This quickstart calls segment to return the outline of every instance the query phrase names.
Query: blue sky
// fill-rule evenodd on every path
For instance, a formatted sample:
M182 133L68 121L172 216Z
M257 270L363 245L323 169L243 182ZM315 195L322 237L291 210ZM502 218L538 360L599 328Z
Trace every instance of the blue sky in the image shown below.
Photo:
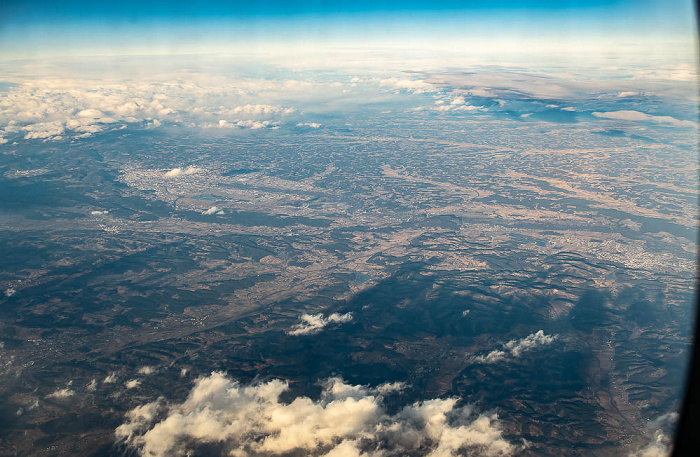
M168 52L204 50L249 43L341 43L348 45L359 41L399 43L412 40L456 42L475 38L512 41L574 39L579 41L616 40L659 42L692 42L695 32L692 2L688 0L594 0L584 1L518 0L462 0L434 1L363 0L345 1L313 0L295 1L285 0L220 2L147 0L66 0L61 2L46 0L26 1L4 0L0 5L0 57L11 58L50 55Z

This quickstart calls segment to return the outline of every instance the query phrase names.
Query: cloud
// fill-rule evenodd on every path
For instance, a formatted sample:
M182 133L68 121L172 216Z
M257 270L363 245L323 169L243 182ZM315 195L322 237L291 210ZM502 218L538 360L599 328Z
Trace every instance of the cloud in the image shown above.
M630 110L619 110L621 111L601 112L593 112L592 115L601 118L629 121L643 121L652 122L680 127L695 127L697 123L687 120L681 120L668 116L660 116L650 115L642 112Z
M65 389L59 389L46 396L46 398L62 399L67 398L73 396L75 392L72 390L68 388L63 388Z
M624 97L643 96L649 96L654 95L654 93L649 91L623 91L618 93L617 97L624 98Z
M11 287L5 290L5 294L8 298L11 297L16 294L17 290Z
M667 457L671 454L672 446L672 439L670 436L679 416L678 413L674 413L665 414L651 421L647 424L647 428L651 435L647 443L642 447L634 452L630 453L630 457Z
M348 313L344 314L334 313L325 318L321 313L317 314L304 314L300 317L301 323L295 325L287 334L296 336L303 335L308 335L317 333L327 326L334 323L344 323L352 321L353 317L352 313Z
M184 175L190 175L202 172L204 170L200 168L192 166L188 166L188 167L184 169L180 168L175 168L165 173L165 177L178 177Z
M248 128L252 130L264 129L265 128L270 128L274 129L278 127L279 123L277 122L267 120L263 121L252 120L248 119L249 120L234 120L236 121L219 120L217 124L207 124L203 125L203 128Z
M107 384L115 383L117 379L116 373L112 373L105 377L106 378L102 381Z
M158 127L165 122L203 127L227 114L238 117L285 116L297 112L294 108L277 106L264 102L290 92L308 89L310 84L300 81L239 80L232 76L218 79L214 85L211 81L212 76L195 73L177 76L173 79L109 82L75 78L60 79L53 77L34 79L28 77L8 90L0 93L0 144L14 140L10 135L19 135L28 140L59 140L66 137L83 138L102 132L123 128L130 124L138 124L145 128ZM256 123L249 128L260 128ZM246 127L245 121L238 127ZM256 103L246 103L250 99Z
M207 211L202 212L202 214L207 215L225 215L224 211L220 208L216 206L213 206L206 210Z
M219 445L222 453L237 457L261 455L295 455L336 457L357 456L393 457L419 453L434 457L462 456L467 449L484 456L508 456L519 448L504 439L495 413L476 413L471 405L459 406L456 398L426 400L408 405L393 415L388 414L384 405L383 387L372 388L347 384L339 378L325 380L320 398L297 397L292 402L280 402L279 396L289 388L285 382L275 380L255 385L243 386L221 373L215 372L207 377L199 378L183 403L169 404L163 399L137 407L127 413L125 422L115 430L117 438L144 455L156 457L189 454L200 444Z
M131 379L125 383L126 388L128 389L132 389L138 387L141 383L141 381L136 379Z
M86 389L89 391L95 391L97 387L97 380L95 379L93 379L86 385Z
M298 123L297 126L300 127L308 127L316 129L320 128L323 125L319 123Z
M158 369L151 366L142 366L144 367L140 367L137 371L138 374L147 376L156 373Z
M94 210L89 213L92 215L105 215L109 213L109 211L107 210Z
M549 345L555 341L558 337L557 335L546 335L541 329L538 332L531 334L524 338L517 340L512 340L504 344L502 349L492 351L485 355L472 357L472 361L476 363L483 363L490 364L514 358L518 358L524 353L536 348Z
M242 114L249 115L257 115L280 114L285 115L294 113L296 109L290 108L283 108L278 106L262 104L246 104L248 105L239 106L231 109L218 111L218 114L234 114L238 115Z
M41 122L39 123L33 124L22 127L21 131L28 132L24 135L24 139L62 139L65 131L64 123L58 122Z
M426 92L435 90L434 86L422 80L414 80L406 78L400 78L392 77L390 78L378 79L374 80L379 83L380 86L383 86L398 90L402 90L416 94L420 94Z

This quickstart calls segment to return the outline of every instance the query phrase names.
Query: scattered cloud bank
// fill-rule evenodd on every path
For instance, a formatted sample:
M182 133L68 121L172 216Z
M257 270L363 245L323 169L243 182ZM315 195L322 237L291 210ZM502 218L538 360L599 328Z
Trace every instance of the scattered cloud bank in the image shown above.
M220 446L222 454L239 457L263 455L297 455L335 457L386 457L416 454L438 457L461 455L467 450L486 456L508 456L519 448L503 438L497 415L493 413L476 414L472 405L458 406L457 398L436 399L413 403L393 415L387 414L384 404L384 391L394 391L395 385L385 385L374 388L350 385L337 378L326 380L319 400L301 396L288 403L280 402L279 396L289 388L286 383L276 380L256 385L242 386L222 373L214 372L210 376L198 379L186 400L179 404L169 404L163 399L137 407L127 413L125 423L116 429L116 437L142 454L155 457L178 455L186 455L199 445L206 444Z
M353 317L352 313L348 313L344 314L334 313L325 318L321 313L317 314L304 314L300 317L301 323L295 325L287 334L296 336L303 335L308 335L317 333L330 324L339 323L344 323L352 321Z
M559 337L556 335L546 335L541 329L538 332L531 334L524 338L517 340L512 340L504 344L502 349L498 350L494 350L485 355L472 357L471 361L478 363L495 363L514 358L519 358L523 353L539 347L546 346L554 342Z
M308 122L306 123L298 123L297 126L300 127L307 127L317 129L321 127L323 125L319 123L314 123Z
M202 212L202 214L207 215L225 215L224 210L216 206L213 206L208 209L207 210Z
M593 116L609 119L629 121L640 121L653 122L659 124L669 125L679 127L695 127L697 123L687 120L681 120L668 116L660 116L650 115L642 112L631 110L619 110L621 111L599 112L592 112Z
M132 125L155 129L167 123L196 127L210 127L222 117L234 116L238 119L229 124L242 128L276 127L280 118L297 112L295 108L278 106L266 103L244 103L251 99L265 101L274 98L274 91L300 91L305 87L302 81L293 82L220 80L213 84L209 80L199 81L203 75L171 75L175 79L137 83L108 83L91 80L50 78L26 80L0 95L0 144L8 143L8 138L47 141L69 138L82 138ZM259 116L272 116L277 120L257 121Z

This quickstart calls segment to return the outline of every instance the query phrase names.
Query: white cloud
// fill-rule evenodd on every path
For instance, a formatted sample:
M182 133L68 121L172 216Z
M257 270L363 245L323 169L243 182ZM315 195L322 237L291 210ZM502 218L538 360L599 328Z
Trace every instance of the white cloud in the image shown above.
M193 166L189 166L184 169L178 167L171 170L165 173L165 177L178 177L182 175L191 175L205 171L203 169Z
M127 413L125 422L115 430L117 438L138 450L140 454L156 457L187 454L198 443L221 444L231 456L276 455L299 454L309 456L377 456L388 457L419 453L434 457L460 456L468 449L483 456L508 456L519 448L505 440L495 413L476 413L471 405L459 407L455 398L426 400L409 405L393 415L386 413L380 389L349 385L337 378L325 381L319 400L299 396L290 402L280 402L279 396L287 390L287 384L278 380L251 386L243 386L219 373L213 373L209 376L198 379L186 400L179 404L169 404L163 399L140 406Z
M142 366L144 367L140 367L137 371L138 374L147 376L153 374L157 371L157 369L151 366Z
M260 115L277 114L288 115L296 111L292 108L283 108L278 106L262 104L246 104L248 105L239 106L228 110L224 109L218 112L218 114L234 114L238 115L242 114L249 115Z
M632 121L643 121L652 122L680 127L695 127L697 123L687 120L681 120L668 116L660 116L650 115L642 112L631 110L619 110L621 111L601 112L593 112L592 114L597 117L617 120Z
M219 78L215 84L210 83L212 76L195 73L175 76L174 80L162 79L139 82L108 82L79 79L60 79L53 77L34 79L27 78L7 91L0 93L0 144L9 141L8 135L20 133L28 140L57 140L70 136L84 138L105 131L122 128L129 124L139 124L146 128L158 127L165 121L173 123L204 127L224 115L235 115L239 117L254 117L264 115L285 116L296 112L294 108L276 106L265 102L282 93L299 92L310 87L309 83L298 81L236 80L235 77ZM262 128L257 124L252 124L249 128ZM246 127L244 120L240 127ZM244 103L250 100L256 103Z
M5 294L7 297L11 297L16 294L17 290L11 287L5 290Z
M203 125L203 128L248 128L252 130L255 130L267 128L275 128L280 124L277 122L267 120L261 121L253 120L247 119L249 120L234 120L236 121L219 120L217 124L207 124Z
M297 126L300 127L308 127L316 129L320 128L323 125L319 123L298 123Z
M89 391L95 391L97 387L97 381L96 379L92 379L91 382L86 385L86 389Z
M137 387L141 384L141 380L135 379L131 379L126 382L125 385L127 389L132 389Z
M63 388L65 389L59 389L46 396L46 398L62 399L70 397L74 395L74 391L68 388Z
M642 447L634 452L630 453L630 457L667 457L671 454L672 446L672 438L669 437L671 429L674 428L679 416L676 412L665 414L651 421L647 425L648 431L651 435L646 444Z
M63 123L59 122L41 122L21 127L23 131L27 132L24 136L25 139L61 139L65 129Z
M414 80L406 78L400 78L392 77L390 78L378 79L374 80L379 83L379 85L391 88L397 90L404 90L416 94L420 94L426 92L435 90L434 86L422 80Z
M557 335L546 335L541 329L535 333L531 334L524 338L517 340L512 340L504 344L502 349L492 351L485 355L472 357L472 361L476 363L485 363L489 364L520 357L523 353L536 348L549 345L555 341L558 337Z
M352 313L348 313L344 314L334 313L325 318L321 313L317 314L304 314L300 317L301 323L295 325L288 333L290 335L296 335L294 336L314 334L320 332L325 327L334 323L344 323L352 321L353 317Z
M89 213L92 215L105 215L109 213L109 211L107 210L94 210Z
M202 214L207 215L225 215L224 211L220 208L216 206L213 206L206 210L207 211L202 212Z
M116 373L112 373L105 377L106 378L102 381L107 384L115 383L117 379L117 377Z
M617 97L624 98L624 97L643 96L649 96L654 95L654 93L649 91L623 91L618 93Z
M496 95L483 88L472 88L469 92L472 96L488 98L492 98L497 96Z

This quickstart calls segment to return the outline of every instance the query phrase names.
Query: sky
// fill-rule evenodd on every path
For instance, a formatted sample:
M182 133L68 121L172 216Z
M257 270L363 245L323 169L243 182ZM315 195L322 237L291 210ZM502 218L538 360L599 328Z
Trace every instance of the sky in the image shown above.
M366 46L482 48L486 46L512 48L519 52L561 43L583 47L616 47L633 44L656 47L694 44L696 29L692 2L688 0L592 0L588 1L514 0L380 1L276 0L257 2L134 0L69 0L58 2L47 0L22 1L4 0L0 5L0 59L7 60L50 56L214 53L268 47L358 47Z

